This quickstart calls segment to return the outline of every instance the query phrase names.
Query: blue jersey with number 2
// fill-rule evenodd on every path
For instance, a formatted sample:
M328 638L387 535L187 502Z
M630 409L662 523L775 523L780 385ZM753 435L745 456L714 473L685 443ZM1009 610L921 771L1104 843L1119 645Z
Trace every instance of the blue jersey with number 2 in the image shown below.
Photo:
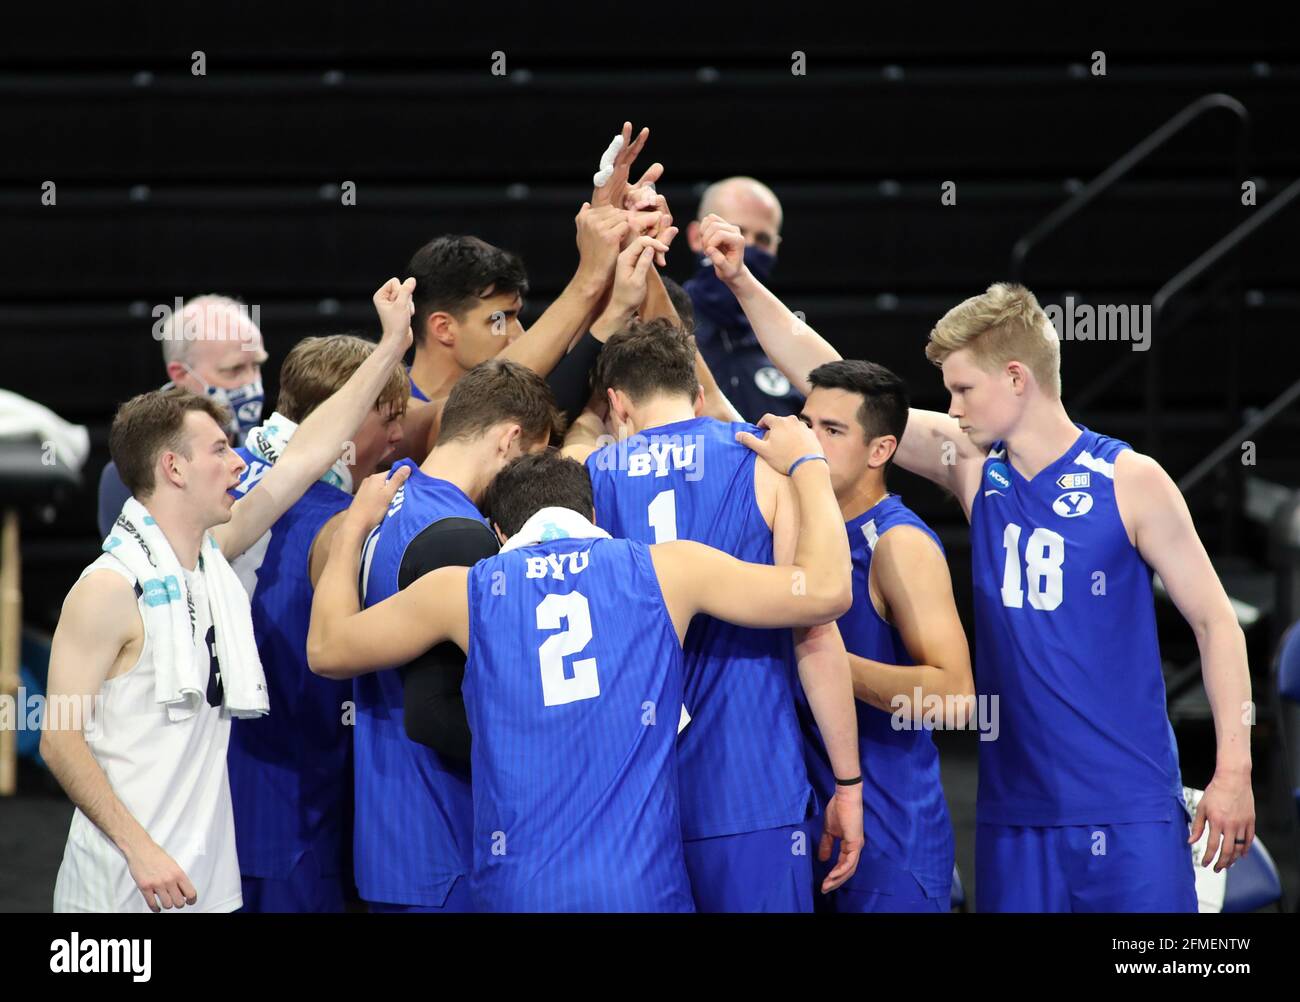
M682 848L676 769L676 732L682 701L682 651L661 594L647 545L603 538L562 538L501 553L477 564L468 576L469 646L463 690L471 733L474 812L472 889L478 909L496 911L692 911L693 906Z

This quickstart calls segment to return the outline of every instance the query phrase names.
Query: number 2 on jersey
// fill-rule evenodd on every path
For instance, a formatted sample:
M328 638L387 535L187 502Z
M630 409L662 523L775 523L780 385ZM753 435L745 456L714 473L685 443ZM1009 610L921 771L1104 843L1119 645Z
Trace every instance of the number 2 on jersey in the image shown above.
M1063 580L1064 540L1061 535L1049 529L1037 527L1030 535L1026 543L1025 557L1030 607L1045 611L1055 610L1063 601ZM1012 522L1005 526L1003 541L1006 557L1001 594L1004 605L1011 608L1022 608L1024 597L1021 582L1019 543L1022 527Z
M546 638L539 648L544 706L554 706L597 697L600 693L595 657L573 661L573 677L565 677L564 658L581 652L592 639L589 604L585 596L576 591L565 594L554 593L546 596L535 610L538 630L558 630L563 619L568 621L568 629Z

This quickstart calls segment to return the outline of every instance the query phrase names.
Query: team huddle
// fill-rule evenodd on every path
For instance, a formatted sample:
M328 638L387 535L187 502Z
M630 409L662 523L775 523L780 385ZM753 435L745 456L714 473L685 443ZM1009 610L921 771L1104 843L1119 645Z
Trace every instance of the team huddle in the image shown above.
M254 331L222 345L163 338L171 385L125 402L113 421L105 545L68 595L51 650L50 694L94 701L94 727L45 727L41 752L76 807L53 897L56 911L344 911L354 890L371 912L948 912L955 844L931 729L975 726L977 701L993 708L997 729L980 741L975 878L978 911L1196 911L1194 865L1231 866L1254 839L1245 640L1178 490L1157 462L1070 420L1061 402L1059 339L1030 291L998 283L939 318L924 349L952 399L947 414L910 408L904 380L876 363L844 358L764 286L754 231L703 207L689 235L712 292L743 318L772 364L805 399L800 414L744 422L692 337L691 299L658 273L677 231L653 166L634 184L628 177L648 134L623 126L576 220L579 265L563 292L526 332L518 320L528 280L519 258L474 237L439 236L375 294L381 340L345 335L303 339L283 361L275 412L260 422L260 380L243 397L207 384L196 350L230 367L265 357ZM1196 633L1218 741L1215 773L1189 819L1156 641L1153 571ZM970 524L975 604L975 670L939 536L886 487L894 463L952 492ZM201 328L232 303L204 296L176 319ZM1207 827L1204 858L1190 851Z

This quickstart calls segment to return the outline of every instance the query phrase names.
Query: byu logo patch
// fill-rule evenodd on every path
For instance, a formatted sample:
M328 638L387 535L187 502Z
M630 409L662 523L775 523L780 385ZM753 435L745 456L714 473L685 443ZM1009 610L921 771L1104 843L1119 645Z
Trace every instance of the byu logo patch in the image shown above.
M1090 475L1087 471L1082 473L1069 473L1063 474L1056 480L1057 486L1066 491L1085 489L1090 487Z
M758 388L766 394L773 396L784 396L791 392L791 385L786 377L773 366L764 366L755 371L754 380Z
M1058 497L1052 504L1054 512L1062 517L1070 518L1085 515L1091 510L1093 503L1092 495L1083 491L1068 491Z

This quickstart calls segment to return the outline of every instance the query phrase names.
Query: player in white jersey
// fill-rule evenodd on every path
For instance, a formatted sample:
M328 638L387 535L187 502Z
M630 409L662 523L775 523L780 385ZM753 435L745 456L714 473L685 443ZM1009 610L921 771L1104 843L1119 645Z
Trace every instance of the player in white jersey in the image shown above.
M49 678L50 705L96 704L94 717L46 718L40 753L77 808L55 888L55 911L141 911L196 906L199 911L232 911L242 904L226 763L230 721L223 709L221 672L209 671L206 696L181 720L156 698L155 679L159 670L173 670L174 647L165 648L146 631L146 607L168 599L149 591L158 581L141 582L106 546L106 553L88 567L66 598L52 645ZM121 406L110 431L110 450L126 484L144 510L143 525L160 534L181 568L192 605L190 631L211 652L210 614L201 557L206 545L228 560L247 549L333 464L373 408L378 395L410 344L411 281L390 280L373 298L384 328L381 343L344 386L304 421L284 455L253 490L236 503L229 494L245 464L230 447L222 427L228 415L210 399L181 390L154 391ZM247 595L237 587L232 592L244 604L242 620L248 622ZM242 638L225 638L228 649Z

